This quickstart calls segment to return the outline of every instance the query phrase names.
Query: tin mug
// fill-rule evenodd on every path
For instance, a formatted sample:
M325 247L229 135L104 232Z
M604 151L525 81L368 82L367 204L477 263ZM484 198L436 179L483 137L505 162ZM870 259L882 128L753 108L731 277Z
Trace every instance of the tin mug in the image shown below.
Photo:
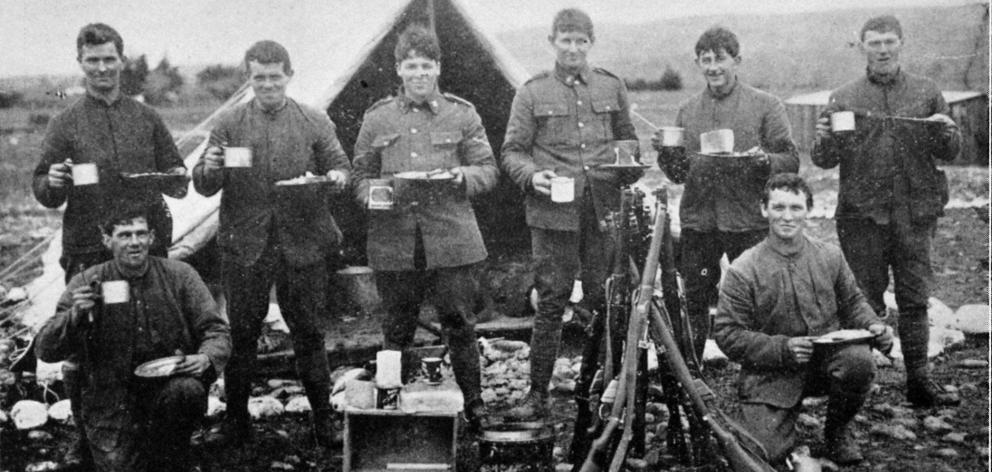
M575 195L575 188L574 179L570 177L560 176L556 176L551 179L551 201L558 203L566 203L574 201Z
M77 164L73 164L71 174L72 172L73 184L75 186L81 186L97 184L99 180L98 166L94 163L79 163Z

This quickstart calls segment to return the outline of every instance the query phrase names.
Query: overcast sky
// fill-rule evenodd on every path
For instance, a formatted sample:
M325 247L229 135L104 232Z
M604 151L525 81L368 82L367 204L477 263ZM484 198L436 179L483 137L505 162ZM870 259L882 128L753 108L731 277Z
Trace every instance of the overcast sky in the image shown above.
M108 23L118 29L124 37L126 54L147 54L152 66L166 53L173 64L236 63L246 47L256 40L266 38L297 43L308 36L344 33L379 27L383 14L373 19L371 4L384 3L391 5L383 11L393 10L405 0L373 2L366 0L172 0L168 1L102 0L0 0L0 45L0 76L73 73L79 70L75 62L74 40L80 25L97 21ZM731 0L460 0L474 12L476 21L495 32L549 24L554 13L562 7L577 6L589 12L595 22L620 24L646 22L666 18L715 14L786 13L844 8L893 6L952 5L977 2L964 0L871 0L870 4L862 0L765 0L760 2Z

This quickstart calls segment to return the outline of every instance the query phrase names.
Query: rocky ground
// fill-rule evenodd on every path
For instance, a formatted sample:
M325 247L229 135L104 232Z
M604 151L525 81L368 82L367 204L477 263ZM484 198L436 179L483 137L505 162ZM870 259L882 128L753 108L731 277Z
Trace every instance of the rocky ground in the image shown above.
M855 471L899 471L903 470L972 471L989 469L989 352L987 336L971 336L934 360L934 379L960 392L963 404L955 408L913 410L905 404L902 389L905 375L899 365L883 367L868 404L856 421L857 438L867 454L866 463L845 469ZM342 451L325 451L312 445L307 432L309 424L305 411L300 412L298 384L261 378L254 394L276 398L282 411L256 420L256 442L250 449L213 451L198 444L195 436L193 449L202 470L316 470L333 471L341 469ZM971 209L950 210L940 223L935 246L936 287L933 295L953 308L970 303L987 303L989 226ZM55 401L57 392L19 384L15 386L9 373L4 373L0 395L0 471L43 470L54 465L64 453L72 433L67 425L51 419L43 427L18 431L9 419L12 402L23 395ZM526 371L526 362L500 366L487 361L487 393L497 408L518 397L526 384L518 381ZM575 407L568 392L556 391L553 415L557 435L555 457L560 462L570 443ZM734 412L734 381L738 368L735 364L709 364L705 375L707 383L714 389L726 411ZM806 401L800 432L802 441L816 450L821 441L825 404L816 398ZM645 461L654 470L677 470L660 441L649 441ZM458 444L459 470L475 470L478 466L477 446L464 434ZM571 329L565 341L561 369L574 367L568 359L579 353L578 333ZM667 413L656 405L650 408L649 438L664 429L669 419ZM832 220L815 220L810 231L828 239L833 232ZM523 361L527 356L507 355Z

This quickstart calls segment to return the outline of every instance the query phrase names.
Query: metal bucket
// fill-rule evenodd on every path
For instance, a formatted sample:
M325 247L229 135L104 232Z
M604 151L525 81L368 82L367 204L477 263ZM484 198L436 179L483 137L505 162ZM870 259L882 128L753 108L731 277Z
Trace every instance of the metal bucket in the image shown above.
M554 432L550 425L538 422L527 422L523 423L506 423L490 426L479 433L479 459L481 472L553 472L555 468L553 457L554 441Z

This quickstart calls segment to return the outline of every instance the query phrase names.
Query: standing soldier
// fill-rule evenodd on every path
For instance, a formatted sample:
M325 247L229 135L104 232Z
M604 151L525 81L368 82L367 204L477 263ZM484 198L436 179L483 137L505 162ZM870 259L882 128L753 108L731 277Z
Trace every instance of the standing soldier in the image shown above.
M441 52L435 36L423 27L414 25L403 32L395 48L396 72L403 82L399 95L380 100L366 111L355 149L356 196L360 206L369 207L370 179L394 177L396 200L392 209L371 211L368 230L367 253L387 315L383 323L384 348L403 350L412 346L420 306L425 291L435 289L441 327L449 347L454 374L464 397L469 424L477 430L486 413L481 396L479 353L474 330L475 316L473 309L478 289L473 268L488 256L469 199L492 190L497 181L498 170L479 115L472 104L456 96L440 92L437 85L441 69ZM444 171L451 174L450 182L436 181L433 187L405 193L395 174L408 171L426 173ZM405 371L410 368L410 356L405 356Z
M287 50L275 41L261 41L248 48L244 60L254 99L230 110L211 133L209 145L192 173L196 191L208 196L223 189L220 207L220 225L217 239L222 255L222 272L234 349L224 377L228 408L224 424L206 438L211 442L240 444L249 440L251 431L247 407L262 322L268 311L270 289L274 283L280 309L291 331L296 362L313 414L313 433L318 444L331 447L338 439L332 429L332 411L329 403L330 373L318 317L324 313L327 282L325 257L342 238L328 206L326 196L312 188L288 192L278 191L275 182L300 176L307 172L325 176L341 189L347 182L350 164L336 136L334 127L326 113L305 106L286 96L286 86L294 74ZM228 146L251 148L250 168L224 168Z
M684 154L671 154L669 148L661 147L656 135L653 142L659 153L659 166L674 183L686 183L679 211L681 223L681 272L685 277L687 302L696 357L700 359L710 330L709 305L715 300L721 271L720 260L724 254L732 261L767 235L768 224L758 210L765 182L773 174L798 171L799 161L784 106L778 98L741 82L736 72L742 60L738 39L734 33L722 27L713 27L704 32L695 45L696 63L706 82L707 88L680 106L674 126L683 127L688 160L680 159ZM732 129L735 150L759 149L757 153L738 157L701 155L700 134L718 129Z
M867 59L867 75L847 84L832 93L827 107L817 124L817 141L812 154L813 163L824 168L840 167L840 186L836 216L839 241L862 290L877 313L885 312L883 294L889 283L889 268L893 274L896 300L899 310L899 334L907 373L906 398L917 407L958 404L959 396L930 381L927 354L929 335L928 313L929 283L933 277L930 253L937 218L942 215L948 196L946 177L936 166L936 160L952 161L960 151L961 135L938 88L931 80L902 71L899 60L903 39L901 25L895 17L887 15L869 19L861 29L860 49ZM831 131L830 115L840 110L855 113L855 130L846 136Z
M549 395L548 387L561 339L562 314L569 297L576 274L580 273L588 306L605 314L602 287L610 269L608 236L602 223L608 213L619 209L621 187L637 181L642 174L641 170L608 170L598 166L615 163L612 140L637 140L629 114L627 92L622 80L606 70L591 67L586 59L595 39L591 19L585 12L575 9L566 9L556 13L548 39L557 54L554 70L537 74L519 89L513 102L502 151L502 168L525 193L526 219L531 231L532 252L536 263L535 286L538 293L538 303L531 344L531 390L523 403L509 412L511 417L522 418L546 417ZM551 179L560 176L574 178L574 200L558 204L551 200Z
M34 172L33 191L39 202L47 208L56 208L67 203L63 217L61 266L64 270L66 284L76 274L87 268L112 259L113 255L103 244L99 224L106 215L125 205L141 205L147 210L148 224L157 236L150 250L152 256L166 257L172 234L171 216L162 196L163 192L179 198L186 193L188 180L176 179L176 185L152 187L129 184L122 175L156 172L185 175L186 169L168 129L154 110L121 93L120 75L125 65L122 36L110 26L100 23L83 26L76 39L77 59L84 74L85 95L54 118L50 123L43 142L41 159ZM76 421L80 418L80 402L78 359L70 357L63 364L63 373ZM80 441L70 448L63 461L69 467L89 462L84 430L79 427ZM96 166L97 182L74 182L72 176L73 165Z

